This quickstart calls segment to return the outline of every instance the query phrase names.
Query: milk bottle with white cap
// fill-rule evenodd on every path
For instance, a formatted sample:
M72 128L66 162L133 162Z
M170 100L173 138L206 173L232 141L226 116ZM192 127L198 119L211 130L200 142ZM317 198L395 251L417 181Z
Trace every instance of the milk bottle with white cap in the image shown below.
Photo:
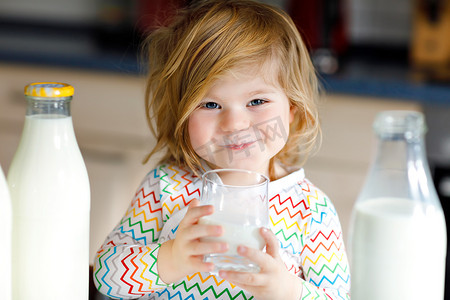
M8 173L7 179L11 196L13 211L13 250L12 259L13 296L14 300L53 299L88 299L89 283L89 233L90 189L87 171L75 135L70 110L70 105L74 89L71 85L50 82L30 84L25 89L27 108L22 137Z

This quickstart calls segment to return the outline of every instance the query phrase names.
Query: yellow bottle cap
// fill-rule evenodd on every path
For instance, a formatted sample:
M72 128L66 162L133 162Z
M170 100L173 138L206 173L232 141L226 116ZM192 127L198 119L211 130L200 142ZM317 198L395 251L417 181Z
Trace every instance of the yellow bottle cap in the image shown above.
M74 92L74 88L70 85L65 83L53 82L40 82L36 83L32 83L24 87L24 91L25 95L35 97L68 97L73 96Z

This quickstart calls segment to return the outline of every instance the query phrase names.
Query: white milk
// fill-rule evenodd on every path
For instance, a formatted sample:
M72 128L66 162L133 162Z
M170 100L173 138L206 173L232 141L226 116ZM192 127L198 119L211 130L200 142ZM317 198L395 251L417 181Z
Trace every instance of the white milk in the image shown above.
M8 179L13 207L13 294L15 300L52 299L88 299L89 281L89 227L90 193L87 172L75 138L71 117L49 115L42 117L36 116L26 116L22 138L8 174Z
M10 197L7 184L1 166L0 169L0 294L2 300L11 300L11 247L12 213Z
M425 207L410 200L398 198L380 198L366 201L356 205L351 250L352 266L352 300L396 300L400 299L417 300L443 300L444 288L446 246L446 228L444 214L431 206Z
M217 241L224 242L228 243L228 251L224 254L229 255L237 255L237 247L240 245L245 245L245 246L261 250L264 248L265 244L264 240L259 233L260 227L243 225L224 220L225 217L227 220L233 219L238 220L240 216L232 216L228 219L225 215L218 219L215 215L211 215L213 216L202 217L199 221L200 224L219 225L223 227L224 232L222 236L218 237L210 237L202 239L208 241Z

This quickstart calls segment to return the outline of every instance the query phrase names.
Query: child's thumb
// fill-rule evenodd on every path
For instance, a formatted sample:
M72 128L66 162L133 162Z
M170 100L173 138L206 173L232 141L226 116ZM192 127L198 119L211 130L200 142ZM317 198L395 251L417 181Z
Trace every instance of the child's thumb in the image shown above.
M195 198L188 204L189 208L192 208L200 205L200 203L199 199Z
M264 239L266 243L266 253L276 259L279 258L279 242L275 235L272 232L272 231L266 228L261 228L261 234Z

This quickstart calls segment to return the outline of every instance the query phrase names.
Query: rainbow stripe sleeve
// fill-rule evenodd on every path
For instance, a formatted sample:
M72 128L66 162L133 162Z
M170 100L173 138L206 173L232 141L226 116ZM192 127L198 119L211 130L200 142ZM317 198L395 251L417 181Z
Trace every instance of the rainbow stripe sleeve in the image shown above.
M162 209L160 185L164 181L155 168L145 179L124 216L114 230L109 234L104 243L98 251L94 263L94 283L100 292L112 298L123 299L133 299L153 292L158 289L167 288L167 285L160 280L157 268L157 257L160 246L158 239L163 226Z
M304 234L302 237L300 257L304 281L303 288L302 300L325 299L350 299L350 271L344 244L341 227L336 210L327 196L311 184L308 180L305 179L299 183L306 199L305 204L310 215L307 219L303 230Z

